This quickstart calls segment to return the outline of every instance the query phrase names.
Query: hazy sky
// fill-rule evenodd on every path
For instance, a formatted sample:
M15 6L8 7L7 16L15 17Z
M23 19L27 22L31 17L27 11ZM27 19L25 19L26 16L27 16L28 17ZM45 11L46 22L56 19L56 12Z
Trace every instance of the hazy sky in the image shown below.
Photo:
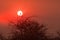
M22 16L30 16L31 15L38 16L43 23L46 24L49 29L49 32L52 32L59 31L60 27L60 0L0 0L0 29L1 27L0 31L2 31L6 33L8 29L8 32L10 27L8 27L7 22L8 24L8 20L10 20L14 18L15 16L16 18L16 12L21 9L23 11L24 15ZM3 26L4 25L6 26Z

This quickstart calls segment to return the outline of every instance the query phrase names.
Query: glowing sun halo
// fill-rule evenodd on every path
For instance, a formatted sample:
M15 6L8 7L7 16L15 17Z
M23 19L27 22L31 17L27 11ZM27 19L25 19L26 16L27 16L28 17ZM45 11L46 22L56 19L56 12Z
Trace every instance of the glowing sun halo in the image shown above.
M17 15L20 16L24 15L22 14L24 13L20 10L21 11L17 11Z

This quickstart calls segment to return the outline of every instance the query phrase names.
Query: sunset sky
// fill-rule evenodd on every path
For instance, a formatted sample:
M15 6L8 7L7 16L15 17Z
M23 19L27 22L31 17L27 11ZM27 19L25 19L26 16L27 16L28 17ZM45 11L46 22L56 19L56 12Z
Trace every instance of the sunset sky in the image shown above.
M48 33L49 32L53 33L51 32L56 33L54 32L59 31L60 27L60 0L0 0L0 31L4 33L5 33L4 36L8 31L9 33L9 30L10 26L9 28L8 23L9 21L7 20L11 20L17 16L17 14L16 14L18 10L22 10L24 14L22 15L25 16L38 16L42 23L45 24L46 24L46 25L49 29Z

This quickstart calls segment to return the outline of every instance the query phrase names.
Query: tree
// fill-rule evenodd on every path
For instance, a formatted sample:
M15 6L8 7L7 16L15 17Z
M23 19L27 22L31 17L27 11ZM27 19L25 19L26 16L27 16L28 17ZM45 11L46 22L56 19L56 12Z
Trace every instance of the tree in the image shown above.
M41 25L37 22L29 20L29 18L27 18L23 20L18 20L16 24L14 23L13 23L16 28L16 30L17 31L13 32L13 36L12 36L11 40L46 40L47 38L45 35L45 33L47 29L43 24Z

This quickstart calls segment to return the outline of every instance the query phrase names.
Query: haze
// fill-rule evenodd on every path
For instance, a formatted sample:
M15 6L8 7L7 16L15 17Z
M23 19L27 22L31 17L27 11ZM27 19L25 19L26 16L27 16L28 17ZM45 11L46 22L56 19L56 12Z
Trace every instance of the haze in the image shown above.
M14 18L15 16L16 18L16 13L20 8L23 12L25 17L26 16L30 16L33 15L34 16L38 16L40 20L41 20L43 24L46 24L49 29L49 31L47 32L54 33L54 35L56 31L59 31L60 27L60 0L0 0L0 26L1 26L0 29L1 27L0 31L4 33L6 33L4 35L8 32L10 31L9 27L10 28L7 24L8 24L8 20L10 20ZM1 24L2 24L3 25L1 25ZM3 26L4 25L6 26ZM7 32L7 30L8 30L8 31Z

